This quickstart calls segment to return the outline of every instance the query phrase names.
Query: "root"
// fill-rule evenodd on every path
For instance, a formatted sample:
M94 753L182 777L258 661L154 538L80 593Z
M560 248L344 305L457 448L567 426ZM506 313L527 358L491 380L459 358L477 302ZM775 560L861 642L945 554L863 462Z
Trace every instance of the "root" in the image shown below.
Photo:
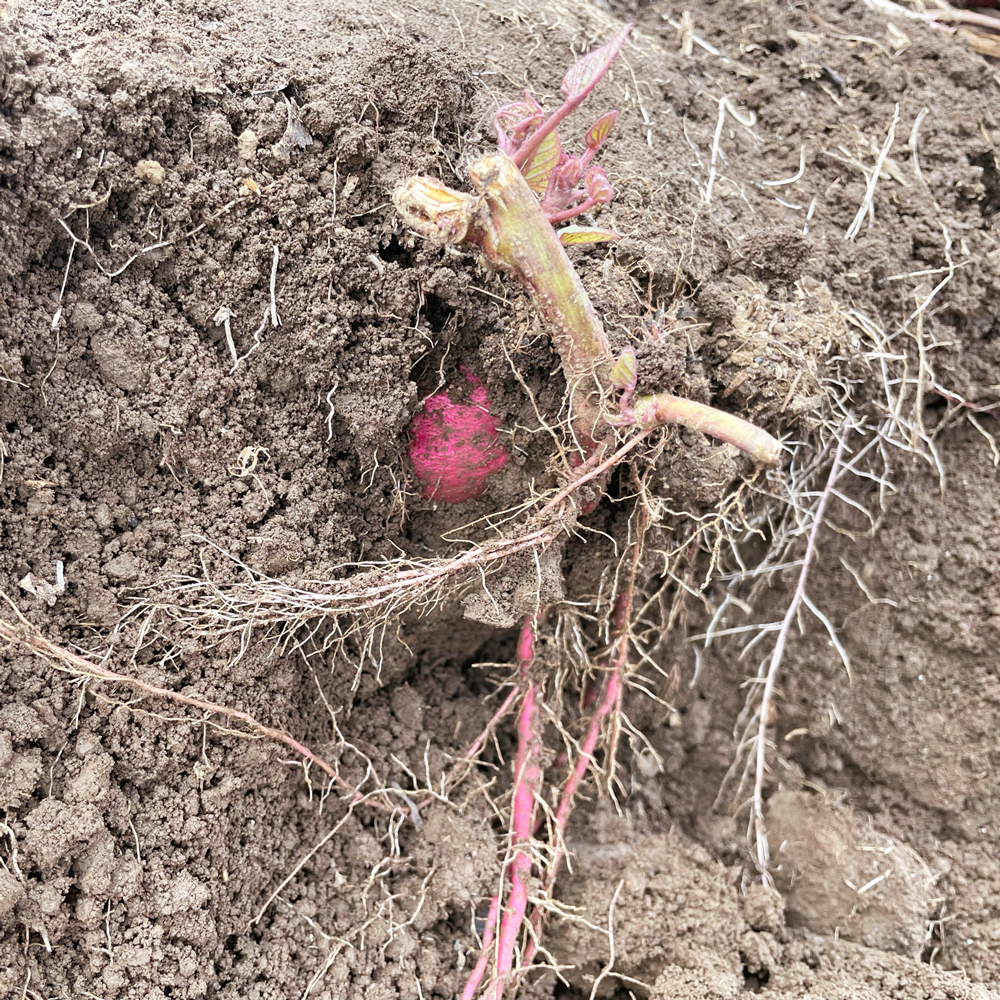
M490 1000L501 1000L506 985L515 967L515 952L528 909L528 884L533 862L528 850L534 831L535 802L540 790L541 776L541 720L537 702L539 693L537 684L530 675L535 656L535 628L538 616L533 616L523 625L518 649L519 673L524 690L517 724L518 746L507 861L505 865L510 885L507 901L500 918L493 978L485 996Z
M491 900L482 939L482 943L480 955L474 968L468 979L461 995L461 1000L473 1000L487 969L491 955L491 948L495 935L499 911L499 896L494 896Z
M859 208L852 222L845 235L845 239L849 241L854 240L859 233L865 217L874 218L874 208L873 203L875 190L884 165L895 139L895 129L899 119L899 104L895 108L893 118L888 129L887 137L878 155L872 173L868 176L865 195Z
M50 662L58 669L84 681L102 681L123 684L144 695L161 698L204 712L208 716L220 716L243 724L248 731L222 729L226 734L272 740L287 746L303 759L305 766L314 765L325 773L332 782L350 791L354 798L360 798L360 792L339 776L335 768L289 734L264 725L247 713L151 684L110 669L103 663L110 655L110 648L99 663L79 655L45 638L20 611L8 595L0 590L0 595L13 610L19 625L0 619L0 638Z
M834 486L842 470L841 463L849 427L845 426L837 446L825 489L821 494L815 511L796 587L778 631L770 658L758 710L758 723L755 742L754 781L752 801L752 820L755 838L756 864L765 884L773 884L769 871L770 855L764 816L763 787L767 764L767 733L771 720L774 687L791 627L803 603L814 608L806 597L805 586L816 552L818 536L829 500L834 493Z
M143 619L141 631L144 637L153 629L153 619L161 614L179 623L186 635L214 642L235 634L241 639L236 661L246 653L256 632L275 637L281 642L299 648L318 635L321 625L333 623L333 629L321 644L325 649L360 632L365 636L359 660L366 661L393 619L414 609L424 613L441 603L453 587L470 571L489 570L518 553L548 547L564 529L557 523L535 528L513 538L495 540L474 547L452 559L421 562L401 559L385 564L352 565L361 571L354 576L299 586L259 574L226 553L247 576L246 582L229 586L217 584L208 577L178 577L169 581L164 596L140 601L127 614L126 619ZM305 627L305 639L297 635Z
M140 620L140 644L157 631L155 621L163 616L179 624L186 635L216 644L227 636L238 636L241 645L233 661L243 656L257 634L272 637L284 646L301 648L325 626L331 626L321 644L324 649L357 635L362 635L359 665L376 658L375 651L391 622L408 612L426 613L457 592L472 574L479 580L512 557L528 551L541 552L574 527L583 504L578 494L583 487L599 481L649 436L641 431L603 460L599 454L577 468L571 481L545 499L541 506L508 537L495 538L472 546L453 558L422 561L404 559L339 567L341 571L355 570L354 575L299 586L257 573L225 552L246 577L245 582L232 585L216 584L206 568L202 577L178 577L168 580L164 595L142 599L127 612L124 620Z
M741 660L759 643L774 639L774 644L747 682L748 699L736 723L737 749L714 805L729 797L736 812L749 808L748 837L753 865L762 881L770 883L768 846L764 812L765 787L774 744L768 742L768 729L773 725L776 684L793 623L805 608L821 623L850 676L850 660L832 623L806 594L807 575L815 565L819 528L828 521L830 500L835 497L867 521L865 532L829 525L832 530L857 538L875 530L889 495L896 491L891 477L902 453L927 462L937 471L943 485L944 468L934 439L954 413L974 417L961 398L938 383L929 354L937 345L923 330L928 308L954 274L948 234L944 231L946 267L938 284L919 293L916 307L903 324L887 334L876 321L855 308L843 312L841 319L861 331L863 358L881 394L855 419L850 411L863 400L855 400L850 355L826 376L828 403L833 412L819 425L812 448L794 444L782 481L779 506L772 495L740 525L729 519L719 522L713 557L720 564L716 580L725 585L723 600L714 604L707 598L708 628L687 640L703 644L694 650L697 665L713 642L727 635L742 635ZM737 607L750 616L757 598L777 572L797 569L797 582L781 620L726 627L725 615ZM928 390L942 396L954 405L932 430L924 424L924 395ZM759 526L770 540L763 560L745 560L745 542ZM858 580L867 600L879 601ZM850 478L856 484L849 491L841 484ZM872 500L862 503L853 497L869 494Z
M595 763L603 733L609 772L612 768L621 724L621 704L631 641L630 627L636 579L642 554L647 518L640 507L638 536L633 544L631 563L624 588L616 600L613 618L615 637L609 657L609 666L600 699L591 716L575 761L568 761L568 773L559 794L550 829L551 843L547 852L535 840L540 825L535 816L536 804L546 798L542 793L540 683L534 666L536 634L542 611L524 621L518 645L518 667L520 706L518 713L518 748L514 774L509 840L501 890L491 900L480 956L461 993L461 1000L474 1000L492 960L493 972L482 995L483 1000L500 1000L519 974L530 966L538 951L545 911L552 908L555 880L566 852L565 837L578 787ZM532 869L538 867L542 892L536 899L529 896L528 885Z

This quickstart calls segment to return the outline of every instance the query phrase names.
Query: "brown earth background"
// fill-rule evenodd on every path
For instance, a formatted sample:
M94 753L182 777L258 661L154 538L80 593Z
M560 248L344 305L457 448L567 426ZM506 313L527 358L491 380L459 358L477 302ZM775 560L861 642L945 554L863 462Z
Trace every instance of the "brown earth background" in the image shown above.
M610 952L610 910L616 961L599 997L731 997L748 990L785 998L985 998L1000 990L1000 558L995 407L1000 386L1000 73L959 37L855 3L698 3L688 11L665 4L437 2L50 3L0 3L0 587L45 637L147 682L242 710L319 751L353 783L425 792L484 725L509 670L523 566L495 579L494 624L474 589L385 635L378 669L321 649L322 632L298 650L261 635L241 656L235 641L195 642L167 615L140 644L137 620L119 621L140 595L162 602L178 573L236 581L241 567L292 582L326 579L359 562L448 554L545 471L552 445L540 418L557 414L565 387L553 352L521 290L468 253L425 246L403 229L389 197L415 171L462 186L462 162L491 145L491 112L527 88L552 102L566 65L629 19L638 26L587 113L622 112L602 159L618 195L602 216L624 235L617 245L574 253L584 281L618 346L657 319L669 341L639 353L642 379L751 417L790 442L786 471L756 477L723 524L712 517L753 470L723 447L674 431L655 467L661 525L643 573L645 651L624 709L637 734L620 746L616 781L589 788L569 829L574 861L556 889L567 918L549 920L544 944L561 971L528 975L520 996L587 997ZM506 723L474 774L417 815L346 805L283 746L125 686L82 682L14 643L0 649L0 997L453 998L476 956L475 920L499 879L513 737ZM416 496L406 458L406 426L422 400L464 364L483 378L516 458L481 500L442 510ZM780 621L793 593L809 512L839 434L858 458L832 502L807 590L840 642L851 672L815 614L801 613L779 676L766 797L777 891L764 888L749 856L741 738L770 635L748 650L749 625ZM571 603L598 595L628 525L622 504L605 501L558 551L557 584ZM845 239L896 115L894 135L856 239ZM225 307L239 361L235 369L217 313ZM278 327L268 321L275 246Z

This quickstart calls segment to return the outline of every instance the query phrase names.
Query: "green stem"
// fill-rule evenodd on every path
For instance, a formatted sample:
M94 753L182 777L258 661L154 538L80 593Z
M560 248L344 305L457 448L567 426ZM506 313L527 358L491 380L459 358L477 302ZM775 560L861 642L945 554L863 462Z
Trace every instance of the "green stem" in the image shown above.
M593 372L596 367L609 359L609 346L603 326L592 305L580 279L534 193L511 159L501 152L483 157L470 166L470 179L487 201L490 217L481 231L481 244L489 259L515 272L530 289L544 318L552 327L553 339L563 359L568 381Z
M469 174L480 197L455 192L430 178L411 178L395 195L396 206L410 225L427 237L450 243L471 242L481 247L491 262L516 274L526 284L560 355L570 394L570 420L580 446L589 456L608 435L601 404L610 352L606 334L580 279L531 188L511 159L501 152L482 157L470 165Z
M490 260L514 272L528 288L558 350L571 395L571 421L581 445L589 454L603 436L600 402L604 383L599 370L610 361L610 349L602 324L577 273L529 185L512 160L501 152L483 157L470 166L470 178L488 206L477 240Z

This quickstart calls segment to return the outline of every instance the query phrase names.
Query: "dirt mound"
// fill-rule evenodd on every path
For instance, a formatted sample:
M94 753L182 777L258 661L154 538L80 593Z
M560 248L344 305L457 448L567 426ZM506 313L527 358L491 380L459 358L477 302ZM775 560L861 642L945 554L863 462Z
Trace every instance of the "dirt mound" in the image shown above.
M569 607L598 607L629 537L627 478L543 564L513 562L489 582L377 636L330 645L329 622L295 641L197 641L171 616L121 619L140 595L162 609L187 579L224 587L266 577L300 591L361 564L447 557L552 471L552 424L566 392L556 355L522 292L469 253L427 246L405 230L389 199L399 182L420 171L464 187L463 163L492 144L491 113L523 89L554 96L568 61L634 18L633 39L594 99L622 112L602 160L618 194L603 216L624 235L614 246L576 250L574 260L616 347L657 323L638 354L645 385L720 405L788 437L787 470L754 480L748 461L690 431L674 431L649 471L659 523L643 583L637 667L616 778L580 805L568 836L575 861L559 884L544 940L552 965L523 979L528 996L625 996L731 996L749 989L780 996L989 997L1000 985L998 718L995 416L1000 382L1000 121L997 66L930 25L855 5L707 4L682 16L664 5L343 4L73 3L0 3L0 589L45 638L189 699L188 708L120 686L70 678L14 641L0 647L0 993L30 997L456 997L468 976L507 846L496 806L509 791L514 735L501 725L474 773L439 802L443 777L497 710L517 634L508 626L538 578ZM406 455L407 429L422 400L469 369L486 389L513 459L481 497L452 508L419 498ZM760 883L746 840L748 727L776 628L794 595L809 518L839 435L849 475L820 532L804 605L786 651L769 725L773 890ZM221 703L305 744L370 800L352 800L288 747L197 705ZM588 708L586 684L566 681L575 726ZM589 654L608 639L594 624Z

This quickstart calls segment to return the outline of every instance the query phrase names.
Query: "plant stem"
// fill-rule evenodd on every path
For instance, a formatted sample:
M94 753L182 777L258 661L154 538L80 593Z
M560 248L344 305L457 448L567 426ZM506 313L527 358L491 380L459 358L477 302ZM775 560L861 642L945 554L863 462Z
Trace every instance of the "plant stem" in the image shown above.
M512 160L501 152L485 156L470 166L470 179L486 200L489 216L480 232L482 246L490 260L514 271L529 289L558 350L571 395L571 421L579 443L588 455L605 435L600 419L602 382L598 369L611 358L605 330L577 273L531 188Z
M527 286L559 352L570 393L571 423L582 450L589 455L608 435L600 404L604 383L600 369L611 360L606 334L580 279L528 183L510 158L499 152L482 157L469 166L470 177L481 197L475 198L452 191L430 178L412 178L395 196L396 205L407 221L425 236L454 243L471 242L481 247L491 262L516 274Z
M650 430L668 423L680 424L736 446L762 465L771 466L777 464L781 451L781 445L772 435L743 418L695 401L665 393L657 393L636 398L632 407L636 425L644 430Z
M605 330L580 279L533 191L511 158L500 152L487 155L469 165L469 176L480 197L453 191L432 178L413 177L395 194L396 205L409 224L426 237L453 243L469 242L481 247L491 262L516 274L528 288L559 352L570 393L570 420L580 449L588 456L601 449L609 437L610 424L622 424L606 413L602 400L607 395L611 354ZM776 465L782 449L775 437L744 419L709 406L665 393L640 397L632 403L636 426L647 431L668 423L679 423L740 448L762 465Z
M552 327L553 339L563 360L567 381L593 374L595 367L609 359L609 346L603 326L592 305L580 279L534 193L511 159L501 152L482 157L469 167L470 178L487 203L489 215L480 232L481 245L490 260L513 270L530 289L544 318Z

